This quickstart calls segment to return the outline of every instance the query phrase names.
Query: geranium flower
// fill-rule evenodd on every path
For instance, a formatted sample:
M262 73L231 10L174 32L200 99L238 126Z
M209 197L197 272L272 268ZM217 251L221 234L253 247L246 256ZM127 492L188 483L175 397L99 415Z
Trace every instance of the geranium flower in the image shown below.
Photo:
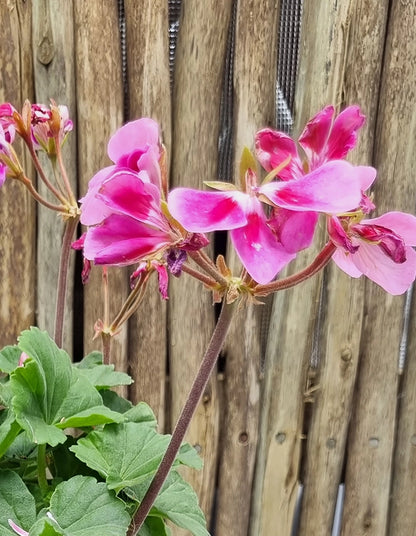
M356 220L350 217L333 217L328 220L328 229L331 240L338 247L332 258L340 268L352 277L359 277L363 274L379 285L390 294L397 295L404 293L410 286L416 277L416 253L412 247L416 245L416 216L400 212L390 212L376 218Z
M266 171L271 171L279 166L290 157L289 164L279 171L278 177L283 180L291 180L302 177L306 173L316 169L327 161L344 159L348 152L355 147L357 140L357 132L365 122L365 116L361 114L360 108L354 105L346 108L334 119L335 110L333 106L326 107L309 120L298 141L305 153L307 158L305 162L300 158L295 141L285 133L268 128L258 131L255 137L256 156Z
M72 246L75 248L83 247L84 258L97 264L122 266L140 263L140 274L146 266L157 271L159 275L163 297L167 297L166 267L170 267L168 257L175 251L187 251L199 249L209 244L205 236L188 233L176 225L166 209L161 190L161 172L159 161L163 153L159 140L159 132L157 123L150 119L144 118L127 124L120 128L109 141L108 153L114 164L98 172L91 180L87 194L81 201L81 223L88 226L86 233Z
M342 161L333 161L324 164L314 171L295 180L284 182L271 182L258 186L254 170L248 169L245 179L245 191L238 191L233 185L225 184L223 191L214 192L202 191L185 188L178 188L169 193L168 204L170 212L189 232L207 232L217 230L230 230L231 240L244 266L253 279L262 285L271 281L282 268L295 257L298 243L287 249L279 239L278 212L268 221L261 201L292 211L308 213L299 226L299 219L291 221L286 212L280 224L285 226L285 233L289 236L291 226L304 235L297 238L299 245L309 245L316 222L316 217L309 212L322 212L334 214L355 208L361 201L361 183L352 165ZM219 184L215 183L215 187L223 188Z

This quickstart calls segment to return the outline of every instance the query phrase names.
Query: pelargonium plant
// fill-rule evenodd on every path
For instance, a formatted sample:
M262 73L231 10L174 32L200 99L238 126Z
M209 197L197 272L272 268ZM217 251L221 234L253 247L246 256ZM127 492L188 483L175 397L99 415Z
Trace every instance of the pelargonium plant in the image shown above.
M374 167L350 165L345 158L354 147L364 118L358 106L349 106L336 116L333 106L327 106L308 122L297 143L289 135L267 128L258 131L253 141L254 153L247 148L242 153L239 170L239 185L207 180L207 190L176 188L169 192L165 148L161 143L158 123L146 117L123 125L110 139L107 152L113 164L97 172L80 204L75 200L62 159L62 148L73 126L65 106L25 103L20 114L10 103L0 105L0 184L13 179L22 183L39 203L60 214L65 222L53 339L34 326L19 335L15 346L6 346L0 353L0 534L37 536L106 535L168 536L168 520L198 536L209 535L194 491L177 470L181 464L197 469L203 464L195 450L183 440L223 344L236 306L261 302L262 297L301 283L324 268L332 260L351 277L367 276L392 295L403 294L416 277L416 216L393 211L371 219L375 206L368 192L377 176ZM111 365L111 340L139 306L151 277L158 277L161 299L167 299L169 276L196 278L222 308L215 329L172 436L159 434L154 414L144 401L134 405L114 392L113 387L131 383L131 378ZM83 281L86 285L91 268L102 265L104 301L108 295L107 266L132 266L131 291L115 318L97 321L95 328L102 341L102 352L94 351L75 364L62 347L67 266L72 249L81 249L84 257ZM311 247L319 219L326 220L327 240L311 264L289 277L275 278L302 250ZM232 273L223 256L212 259L205 248L209 243L208 233L229 229L231 242L242 264L241 273ZM52 196L42 196L25 172L12 143L20 136L29 152L39 176ZM41 152L47 155L54 170L52 183L38 158ZM77 241L74 236L79 220L86 230Z

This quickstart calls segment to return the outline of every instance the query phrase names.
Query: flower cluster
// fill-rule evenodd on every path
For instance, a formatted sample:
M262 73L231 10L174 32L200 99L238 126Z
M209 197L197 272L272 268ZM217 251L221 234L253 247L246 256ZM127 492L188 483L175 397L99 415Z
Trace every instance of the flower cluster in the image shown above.
M157 123L151 119L143 118L123 125L111 138L108 145L108 155L114 164L99 171L90 181L88 192L81 200L81 223L88 226L88 231L74 244L75 248L82 247L85 259L100 265L124 266L141 263L139 272L143 272L143 260L149 270L156 270L159 275L161 293L163 297L167 297L166 287L167 267L175 276L180 274L178 263L185 261L186 256L181 252L198 250L209 243L208 239L202 234L189 233L173 222L166 207L164 188L165 181L163 161L164 157L164 149L159 142L159 129Z
M114 164L98 172L91 181L87 195L82 199L81 222L89 228L79 244L83 246L85 258L97 264L122 265L157 261L166 265L173 251L197 249L208 244L203 233L229 229L232 243L245 269L254 282L263 285L272 281L285 265L295 258L297 253L312 243L319 214L326 215L329 238L336 249L333 258L339 267L354 278L364 274L392 294L404 293L416 276L416 254L412 248L416 243L416 219L413 215L395 212L370 220L365 217L376 207L366 193L376 178L376 169L366 166L354 166L344 160L356 144L358 131L365 121L358 106L350 106L336 116L333 106L327 106L308 122L298 141L305 158L301 158L297 145L287 134L268 128L260 130L255 137L255 157L246 148L241 161L240 189L230 183L206 182L214 191L203 191L186 188L176 188L169 193L166 205L161 168L164 153L160 143L157 123L146 118L131 122L119 129L109 142L108 153ZM267 175L261 182L260 166ZM182 263L187 254L181 254Z

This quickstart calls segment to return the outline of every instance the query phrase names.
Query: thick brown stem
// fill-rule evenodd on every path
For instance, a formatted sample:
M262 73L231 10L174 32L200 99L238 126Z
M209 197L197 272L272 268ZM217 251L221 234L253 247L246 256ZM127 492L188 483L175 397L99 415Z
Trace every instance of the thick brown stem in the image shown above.
M213 370L229 329L236 304L228 304L224 302L217 324L189 394L176 425L169 445L158 469L130 525L128 532L128 536L135 536L141 528L167 477L184 438L186 432Z

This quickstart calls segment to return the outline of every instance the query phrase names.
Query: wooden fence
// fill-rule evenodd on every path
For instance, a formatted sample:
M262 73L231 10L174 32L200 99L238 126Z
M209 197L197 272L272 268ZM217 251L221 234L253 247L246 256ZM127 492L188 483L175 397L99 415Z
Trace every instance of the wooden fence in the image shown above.
M322 275L278 295L269 306L243 308L234 322L217 375L212 378L187 437L200 451L205 463L203 471L190 474L214 536L330 536L340 484L345 484L341 536L408 536L416 533L416 336L412 296L391 297L370 281L350 279L330 264ZM127 119L147 115L159 120L169 155L171 185L201 186L204 180L217 180L218 149L227 47L233 46L232 154L239 156L242 146L252 144L255 130L275 122L276 71L279 54L278 35L281 7L279 0L183 0L173 76L175 89L170 89L168 0L2 0L0 7L0 61L1 73L0 100L20 106L25 98L46 103L50 97L69 106L76 128L66 149L67 167L80 197L93 174L107 163L106 144L111 133ZM294 111L295 133L325 104L359 104L368 118L352 161L374 165L379 170L373 196L380 212L393 209L416 212L416 3L412 0L310 0L304 2ZM170 430L177 417L216 319L209 294L184 276L170 283L170 301L162 303L153 285L145 304L118 336L114 355L118 369L128 370L136 380L129 394L133 401L146 400L156 412L162 429ZM21 186L10 181L1 189L0 296L1 345L14 342L19 331L35 323L51 332L61 230L57 217L37 208ZM79 270L72 267L64 348L74 352L94 350L93 324L102 314L99 269L82 291L78 286ZM110 271L112 308L116 312L128 290L128 272L114 269ZM306 264L315 254L311 250L289 266L288 273ZM120 5L124 11L125 24L119 25Z

